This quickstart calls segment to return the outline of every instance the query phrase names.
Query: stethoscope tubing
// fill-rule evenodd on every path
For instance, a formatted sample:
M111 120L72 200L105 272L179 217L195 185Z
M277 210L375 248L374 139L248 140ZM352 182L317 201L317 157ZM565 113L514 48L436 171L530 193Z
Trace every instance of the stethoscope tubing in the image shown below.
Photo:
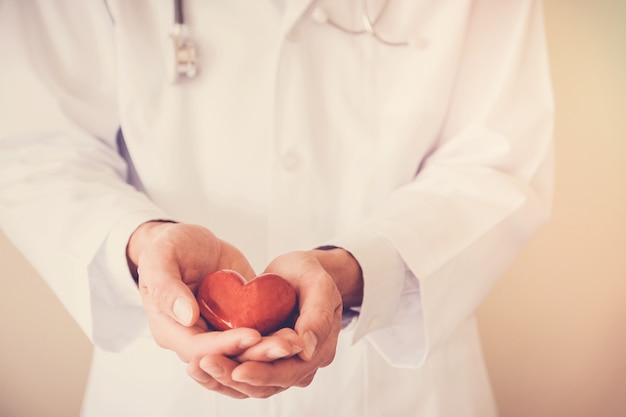
M184 78L193 78L198 72L197 52L195 44L189 37L189 30L185 21L183 0L174 0L174 24L171 35L174 44L175 54L175 68L174 81ZM393 41L386 38L379 33L376 29L376 24L387 9L389 0L385 0L382 8L379 14L373 20L370 16L370 12L367 0L360 0L361 8L361 18L363 29L357 30L351 29L335 21L331 18L323 11L319 10L314 12L313 19L320 23L324 23L345 33L352 35L361 35L365 34L371 36L381 43L392 47L405 46L409 46L409 41Z

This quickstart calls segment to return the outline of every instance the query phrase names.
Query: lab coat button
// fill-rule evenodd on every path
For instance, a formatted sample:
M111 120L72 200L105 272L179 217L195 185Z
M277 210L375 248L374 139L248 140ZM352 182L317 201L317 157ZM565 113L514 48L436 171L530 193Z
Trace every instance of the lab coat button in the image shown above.
M282 160L282 164L284 169L289 172L293 172L298 169L301 163L301 158L296 152L290 151L283 156Z

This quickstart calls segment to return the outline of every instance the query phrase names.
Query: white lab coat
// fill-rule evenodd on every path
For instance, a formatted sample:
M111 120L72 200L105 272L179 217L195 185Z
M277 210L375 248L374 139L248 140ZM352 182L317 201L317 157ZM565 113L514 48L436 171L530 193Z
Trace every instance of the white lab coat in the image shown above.
M496 414L472 313L524 243L548 217L551 190L551 135L553 111L540 1L460 0L390 0L376 27L387 40L411 40L411 46L391 47L367 35L351 35L319 20L324 15L347 27L360 27L359 0L185 1L187 22L199 50L201 73L194 79L172 85L167 78L172 59L168 34L174 18L171 2L109 0L108 11L104 1L24 1L0 2L0 217L3 230L31 261L95 344L92 370L83 407L83 416L371 416L488 417ZM150 336L135 285L126 270L125 245L130 234L139 223L157 217L202 224L241 249L260 273L271 258L284 252L330 243L348 248L362 264L366 291L360 315L345 323L333 364L319 371L309 388L294 388L269 399L235 400L208 392L189 378L176 354L156 347ZM122 126L128 151L120 158L115 132ZM369 1L372 14L377 15L384 0Z

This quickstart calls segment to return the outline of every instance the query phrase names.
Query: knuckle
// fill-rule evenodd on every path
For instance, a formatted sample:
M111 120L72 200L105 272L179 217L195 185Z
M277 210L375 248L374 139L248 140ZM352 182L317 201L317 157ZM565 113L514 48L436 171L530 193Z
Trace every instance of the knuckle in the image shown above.
M172 294L171 293L163 282L157 282L149 289L153 303L155 304L158 309L162 311L166 309L166 306L169 306L171 303Z
M315 321L318 328L321 333L326 334L330 333L331 329L333 328L333 324L335 320L335 312L321 306L311 306L300 312L302 317L303 314Z
M304 387L302 388L309 386L312 382L314 378L316 371L315 371L301 379L295 384L293 385L300 387Z
M322 368L330 365L333 361L335 356L335 352L334 351L329 355L320 363L320 367L322 367Z

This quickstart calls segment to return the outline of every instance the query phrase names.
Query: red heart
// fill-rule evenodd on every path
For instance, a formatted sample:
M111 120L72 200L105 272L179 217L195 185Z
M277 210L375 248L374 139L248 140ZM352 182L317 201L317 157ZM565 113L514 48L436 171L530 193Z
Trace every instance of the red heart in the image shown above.
M295 290L288 282L278 275L269 273L260 275L247 282L238 272L224 269L210 274L204 278L198 290L197 298L202 316L217 330L225 330L242 327L254 328L264 335L268 334L283 327L292 327L297 311L297 298Z

